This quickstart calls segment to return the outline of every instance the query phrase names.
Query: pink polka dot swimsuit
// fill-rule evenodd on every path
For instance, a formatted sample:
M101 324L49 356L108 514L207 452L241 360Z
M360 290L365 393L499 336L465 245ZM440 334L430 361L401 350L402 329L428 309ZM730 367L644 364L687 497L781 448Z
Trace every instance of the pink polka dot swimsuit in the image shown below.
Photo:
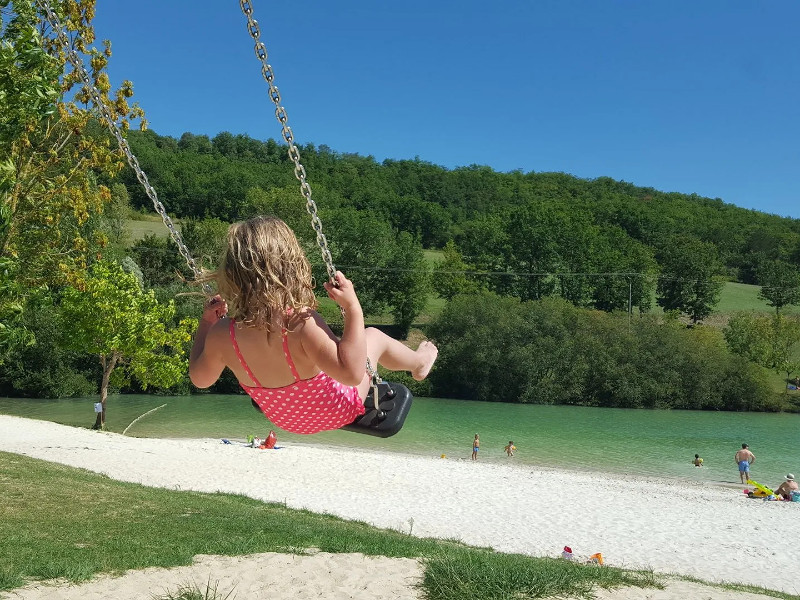
M255 385L252 387L240 382L240 386L256 403L268 419L275 425L291 433L304 434L311 434L323 431L337 429L352 422L365 412L363 403L358 394L357 388L341 384L323 372L309 379L300 379L298 372L290 354L286 329L282 329L282 342L285 358L295 380L292 384L277 388L265 388L258 382L241 354L235 335L235 322L231 319L229 328L232 345L241 365Z

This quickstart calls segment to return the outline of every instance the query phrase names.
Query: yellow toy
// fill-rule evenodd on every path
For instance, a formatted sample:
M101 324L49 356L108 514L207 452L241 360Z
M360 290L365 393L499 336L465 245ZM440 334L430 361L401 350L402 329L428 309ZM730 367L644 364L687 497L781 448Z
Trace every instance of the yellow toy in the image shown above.
M774 496L775 494L773 490L752 480L747 480L747 485L752 485L755 489L752 493L754 497L763 497Z

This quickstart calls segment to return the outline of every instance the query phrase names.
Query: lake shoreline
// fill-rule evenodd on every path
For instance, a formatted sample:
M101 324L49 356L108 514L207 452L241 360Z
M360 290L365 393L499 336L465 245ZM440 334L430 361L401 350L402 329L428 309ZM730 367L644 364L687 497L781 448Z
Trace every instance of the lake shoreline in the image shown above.
M515 457L509 457L479 458L476 462L482 465L504 467L525 471L535 469L539 471L556 473L561 472L590 475L600 477L611 477L616 479L632 481L645 481L657 485L666 480L696 486L709 486L741 492L749 486L733 481L723 481L710 479L700 481L686 477L669 474L662 476L643 475L632 473L608 472L596 469L589 466L579 467L572 465L545 464L537 465L517 461ZM429 459L442 459L442 455L436 456L429 453L380 448L370 448L368 452L377 454L396 455ZM292 440L291 445L295 447L306 447L321 450L348 450L342 444L330 444L299 440ZM457 462L472 462L469 454L465 452L463 456L444 455L444 459ZM221 441L214 438L159 438L179 441L192 440L216 442ZM224 438L234 443L245 446L248 442L243 438ZM352 450L364 450L355 446Z
M441 399L417 398L400 434L387 439L341 431L325 432L311 437L288 434L276 428L279 443L318 444L340 448L361 448L367 451L386 451L435 458L443 454L452 460L470 459L472 437L480 432L481 443L480 463L503 465L511 462L529 468L549 468L691 481L742 490L733 454L746 442L758 458L751 477L770 488L779 485L786 473L800 471L795 450L800 444L800 415L749 413L712 413L693 411L663 411L471 402ZM272 425L250 406L249 400L239 396L210 394L202 396L164 396L126 395L109 398L108 427L120 433L132 424L128 435L153 438L216 438L243 439L249 435L266 436ZM32 400L0 398L0 414L46 420L86 428L94 423L92 399ZM513 459L508 459L502 449L512 439L519 450ZM704 458L704 468L694 468L692 461L697 452ZM151 414L147 412L166 404Z
M747 499L740 491L690 482L632 476L603 476L593 473L435 458L306 444L284 443L281 450L260 450L210 439L196 440L137 438L0 415L0 449L98 472L119 480L172 489L238 493L261 500L335 515L425 537L458 539L471 545L492 547L498 551L556 557L567 544L581 559L600 551L610 566L653 569L659 573L678 573L714 582L738 582L798 594L793 556L773 542L777 539L800 539L800 504Z

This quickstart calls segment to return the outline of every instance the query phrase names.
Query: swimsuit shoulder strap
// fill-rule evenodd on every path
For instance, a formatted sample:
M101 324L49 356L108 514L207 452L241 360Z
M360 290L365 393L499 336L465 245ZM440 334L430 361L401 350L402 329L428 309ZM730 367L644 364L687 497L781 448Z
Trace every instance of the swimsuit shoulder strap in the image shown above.
M295 365L292 359L289 348L287 330L284 328L282 328L282 342L284 354L288 365L294 378L295 382L299 381L300 377Z
M235 319L230 319L229 329L232 345L236 355L240 363L257 388L258 387L262 387L260 383L254 375L242 355L235 336Z

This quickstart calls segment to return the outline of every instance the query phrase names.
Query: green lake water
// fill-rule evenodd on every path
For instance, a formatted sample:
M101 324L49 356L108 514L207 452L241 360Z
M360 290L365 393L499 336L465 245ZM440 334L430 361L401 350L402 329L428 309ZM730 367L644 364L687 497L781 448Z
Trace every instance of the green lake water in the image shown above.
M786 414L635 410L474 402L417 397L403 430L392 438L384 439L343 431L328 432L311 436L297 436L276 429L279 443L323 444L438 457L443 454L450 460L469 460L473 435L479 432L481 439L480 461L538 466L684 479L739 486L739 475L732 456L744 441L758 458L751 472L754 480L775 487L787 472L800 473L800 415ZM120 433L136 418L154 408L164 405L129 428L128 435L140 437L245 439L249 434L265 437L271 424L252 408L246 396L222 395L201 395L173 397L127 395L108 398L107 428ZM0 413L87 427L94 423L93 399L38 400L0 398ZM502 449L512 439L517 447L516 457L508 459ZM696 452L705 460L704 468L695 468L691 463Z

